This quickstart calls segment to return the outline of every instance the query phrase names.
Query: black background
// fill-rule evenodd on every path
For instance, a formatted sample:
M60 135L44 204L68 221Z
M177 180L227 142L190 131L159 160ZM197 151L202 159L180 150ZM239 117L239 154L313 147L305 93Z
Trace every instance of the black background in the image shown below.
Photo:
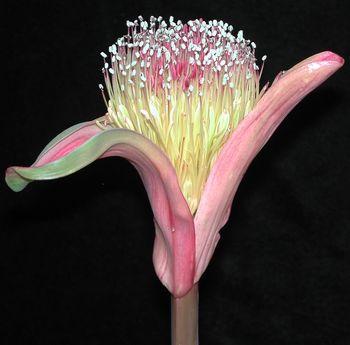
M304 100L288 117L252 164L237 193L229 222L225 227L215 255L200 284L200 343L222 345L350 345L350 237L348 197L349 191L349 65L345 67ZM13 193L1 182L0 283L0 344L32 345L170 344L169 295L154 274L151 258L153 239L152 213L140 179L129 163L119 158L99 161L70 177L50 182L31 184L23 193ZM2 91L1 138L1 170L12 164L29 165L51 137L69 126L102 115L105 109L97 84L102 81L100 53L125 32L125 20L152 14L186 20L200 17L227 21L257 43L257 56L268 55L263 80L272 80L276 73L319 51L332 50L349 59L349 25L346 1L264 1L242 0L178 1L128 1L14 1L2 5L1 76Z

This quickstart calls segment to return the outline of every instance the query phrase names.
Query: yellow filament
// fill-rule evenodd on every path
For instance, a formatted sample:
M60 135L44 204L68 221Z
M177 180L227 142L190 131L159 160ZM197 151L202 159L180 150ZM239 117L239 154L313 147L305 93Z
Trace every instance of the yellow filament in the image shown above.
M259 75L255 70L249 71L253 77L247 78L247 65L239 65L226 83L222 83L222 74L213 71L205 72L203 85L199 80L192 80L192 90L184 91L181 83L171 80L168 86L162 87L154 87L147 80L142 88L138 82L132 84L128 81L129 73L125 76L119 73L112 83L108 77L106 81L109 95L108 112L104 120L97 123L102 127L106 124L118 128L126 128L137 132L148 138L163 150L169 158L176 170L180 187L192 213L196 212L203 188L216 157L229 136L248 112L254 107L261 95L259 91ZM164 81L169 77L170 71L164 71ZM136 66L138 76L142 67Z

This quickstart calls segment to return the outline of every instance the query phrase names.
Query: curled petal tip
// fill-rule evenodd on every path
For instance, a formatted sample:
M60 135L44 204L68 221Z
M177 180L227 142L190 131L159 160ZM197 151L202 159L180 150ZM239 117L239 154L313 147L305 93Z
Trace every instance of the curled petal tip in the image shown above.
M15 192L19 192L23 190L26 186L27 184L26 180L19 176L17 172L16 171L16 167L10 167L6 169L5 178L5 180L10 189Z
M339 63L340 64L340 68L344 63L345 62L344 58L330 51L326 51L322 53L320 53L320 61L335 62Z

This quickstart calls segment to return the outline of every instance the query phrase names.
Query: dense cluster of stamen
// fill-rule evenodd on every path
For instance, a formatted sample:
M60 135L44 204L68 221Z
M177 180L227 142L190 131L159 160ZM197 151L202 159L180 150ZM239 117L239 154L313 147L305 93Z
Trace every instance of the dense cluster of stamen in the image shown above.
M185 24L170 17L169 24L160 17L152 17L146 22L140 15L137 21L127 21L128 33L109 48L109 59L103 51L104 65L103 70L108 97L108 101L104 96L108 110L107 115L96 123L103 128L111 127L125 128L141 133L160 147L167 155L172 162L177 173L181 189L193 214L196 211L203 187L217 154L230 134L244 117L255 105L264 90L259 91L260 72L254 55L256 46L254 42L244 39L242 30L235 37L232 33L233 28L226 23L215 20L210 21L198 20L189 21ZM100 85L101 91L105 89Z

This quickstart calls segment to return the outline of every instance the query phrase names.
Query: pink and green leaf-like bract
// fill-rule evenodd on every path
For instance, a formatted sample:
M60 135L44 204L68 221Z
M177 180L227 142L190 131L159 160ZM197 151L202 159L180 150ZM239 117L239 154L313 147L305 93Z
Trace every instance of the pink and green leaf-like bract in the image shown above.
M106 86L100 85L107 109L106 114L98 119L73 126L60 134L47 145L34 163L29 167L12 166L6 170L6 183L15 191L20 191L31 181L53 179L69 175L100 158L119 156L126 158L135 166L146 188L154 214L155 234L153 261L157 276L173 296L173 324L172 345L198 344L197 325L198 281L208 265L220 237L219 232L228 219L233 198L240 182L250 163L289 112L307 95L341 67L345 61L339 56L328 51L311 56L277 76L271 87L259 87L261 70L255 57L256 44L244 38L241 30L234 36L232 26L217 20L206 22L202 19L189 21L185 24L170 17L169 22L153 17L147 22L140 16L137 21L127 21L128 33L109 47L109 54L101 53L104 60L103 71Z

